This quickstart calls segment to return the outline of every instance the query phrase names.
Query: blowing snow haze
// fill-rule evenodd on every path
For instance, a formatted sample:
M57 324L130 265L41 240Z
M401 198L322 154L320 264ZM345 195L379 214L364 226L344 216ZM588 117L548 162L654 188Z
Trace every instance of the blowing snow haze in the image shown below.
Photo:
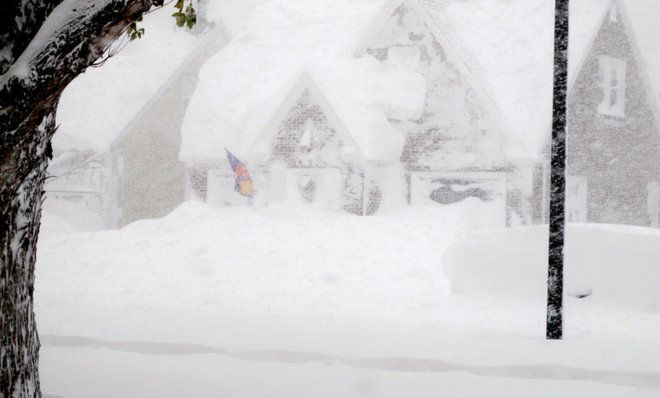
M189 396L314 397L494 396L545 396L654 397L660 394L660 134L660 3L653 0L571 0L568 63L565 340L553 346L543 340L546 308L547 239L553 78L554 2L541 0L199 0L199 24L191 30L174 26L171 7L144 16L144 37L129 44L100 67L89 69L69 85L60 101L45 203L37 269L36 309L42 337L43 391L63 397L172 397Z

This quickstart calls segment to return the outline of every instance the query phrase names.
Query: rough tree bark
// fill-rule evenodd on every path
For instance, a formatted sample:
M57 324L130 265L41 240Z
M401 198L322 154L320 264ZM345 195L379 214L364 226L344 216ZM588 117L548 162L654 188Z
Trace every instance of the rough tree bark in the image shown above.
M162 5L162 0L3 0L0 8L0 398L41 397L38 373L39 342L33 309L34 274L44 180L51 150L50 142L55 130L55 111L62 91L78 75L103 55L108 45L122 34L128 25L155 5Z
M553 117L551 155L550 205L549 214L549 253L546 339L561 339L563 334L563 274L564 252L565 215L566 145L566 112L567 80L568 70L567 65L569 6L569 0L556 0L555 14L554 47L554 78L553 101Z

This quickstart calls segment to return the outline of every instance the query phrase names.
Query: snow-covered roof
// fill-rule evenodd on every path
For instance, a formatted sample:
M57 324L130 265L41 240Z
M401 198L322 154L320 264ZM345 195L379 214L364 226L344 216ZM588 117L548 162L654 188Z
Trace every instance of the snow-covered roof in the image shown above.
M290 112L304 101L320 107L323 114L328 120L329 126L334 129L338 137L344 144L344 151L351 155L358 157L362 157L363 155L360 150L361 146L356 142L325 97L320 91L312 79L307 73L303 73L273 116L267 123L264 129L258 136L254 142L251 151L255 156L262 155L268 155L278 132L286 118L290 116ZM401 137L401 144L399 147L399 152L403 145L403 137Z
M421 111L424 103L425 83L423 76L417 72L415 66L392 62L382 63L371 57L355 58L353 53L368 26L379 11L383 2L379 0L322 0L311 2L303 0L271 1L256 9L249 24L231 43L207 62L200 72L200 83L190 103L183 125L181 159L185 161L221 158L224 146L238 153L250 153L257 137L264 129L303 73L309 75L359 146L365 158L377 160L398 159L399 154L393 155L390 149L401 142L400 133L388 122L387 117L416 117Z
M531 153L539 153L546 140L551 121L552 101L554 1L542 0L419 0L448 39L453 41L454 46L471 66L479 81L501 111L509 124ZM656 99L660 90L660 2L653 0L622 0L629 16L636 40L650 76ZM596 33L603 16L612 0L572 0L570 4L569 53L569 81L574 78Z
M196 34L187 29L177 28L171 15L171 9L168 7L146 15L140 26L145 28L145 34L141 39L131 42L116 55L110 58L99 68L92 67L72 81L65 90L59 104L57 114L58 131L53 140L54 147L59 150L76 149L92 149L96 151L107 150L130 122L158 92L159 90L207 40L227 40L222 23L218 19L212 27Z
M245 153L286 96L300 74L308 71L358 142L364 142L363 152L373 140L361 140L360 135L369 131L368 125L378 121L382 129L388 129L383 113L374 104L390 102L386 107L395 108L393 101L403 106L416 96L403 83L400 92L383 86L398 83L386 73L376 76L372 73L379 67L368 58L350 59L350 52L359 48L370 27L390 1L382 0L304 2L300 0L270 1L253 12L252 20L235 41L207 64L202 72L203 87L195 94L184 123L181 159L216 158L225 145ZM508 146L521 146L529 155L539 153L550 125L552 101L552 75L554 3L542 0L409 0L419 3L449 46L466 66L468 78L474 78L503 120ZM660 24L653 23L660 17L660 3L652 0L624 0L642 55L646 60L656 95L660 92L660 72L660 51ZM611 0L575 0L571 2L570 76L574 76ZM387 67L392 69L398 67L391 62Z
M374 20L358 46L355 53L358 58L364 56L375 43L381 43L383 39L387 41L388 32L392 32L392 23L403 23L398 16L401 7L413 12L416 19L428 29L437 43L442 47L444 56L448 57L444 60L457 69L463 86L467 85L477 96L483 109L487 111L493 132L498 135L496 147L491 146L486 150L490 155L503 154L505 158L512 159L530 158L532 156L515 132L511 131L496 104L490 97L490 91L484 89L486 82L479 81L479 63L467 50L454 30L444 22L434 17L430 10L434 13L444 12L446 0L422 3L418 0L388 0L384 2L380 14ZM467 157L462 154L457 153L461 160L457 163L469 162ZM483 137L482 143L489 141Z
M353 53L388 0L214 0L208 3L208 17L211 22L228 21L228 28L236 39L207 63L200 74L200 85L193 97L184 121L181 159L216 158L226 146L244 154L274 114L302 73L309 74L365 153L375 141L362 135L384 130L383 136L396 137L387 119L418 113L424 85L410 65L377 62L369 57L353 58ZM511 143L519 140L529 153L539 153L550 125L552 81L553 2L544 0L409 0L418 2L471 73L501 115ZM58 109L59 130L54 139L54 147L64 149L88 144L97 150L107 149L127 125L191 55L204 38L175 27L167 9L145 16L146 35L99 68L92 68L72 82L64 93ZM621 0L625 5L657 99L660 88L660 2L653 0ZM571 0L570 67L574 75L610 0ZM375 150L371 157L382 158L390 155Z

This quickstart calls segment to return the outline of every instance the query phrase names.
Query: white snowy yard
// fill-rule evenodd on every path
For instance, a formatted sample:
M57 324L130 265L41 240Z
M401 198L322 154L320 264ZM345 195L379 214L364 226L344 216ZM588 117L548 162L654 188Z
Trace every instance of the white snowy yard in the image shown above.
M544 340L546 232L544 226L476 233L471 230L488 228L490 208L471 198L459 206L410 208L389 215L362 217L316 209L272 206L256 210L245 208L218 208L187 202L163 219L136 222L120 230L80 233L46 213L40 243L37 268L36 309L42 342L41 373L44 393L61 397L483 397L660 397L660 231L629 227L570 226L567 239L566 305L566 337L560 343ZM593 292L582 300L570 295Z

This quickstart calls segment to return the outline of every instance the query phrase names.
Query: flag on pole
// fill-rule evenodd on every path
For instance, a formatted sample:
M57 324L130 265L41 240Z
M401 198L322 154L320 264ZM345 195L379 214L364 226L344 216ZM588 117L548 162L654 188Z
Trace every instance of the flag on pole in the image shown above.
M250 174L245 165L228 150L225 147L226 154L230 164L235 176L235 190L240 194L247 197L252 198L254 194L253 186Z

